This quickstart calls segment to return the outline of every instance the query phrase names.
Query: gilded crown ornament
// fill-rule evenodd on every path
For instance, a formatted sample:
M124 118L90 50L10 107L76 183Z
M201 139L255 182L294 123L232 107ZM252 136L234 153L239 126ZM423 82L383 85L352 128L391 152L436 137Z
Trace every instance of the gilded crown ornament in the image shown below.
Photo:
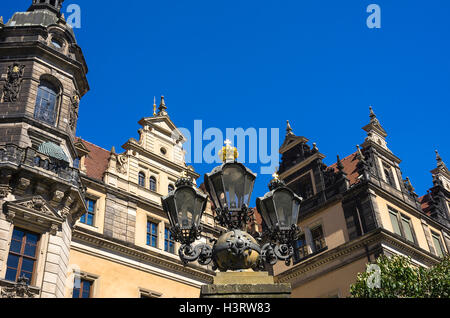
M226 163L227 162L232 162L236 161L239 156L239 154L237 150L237 148L231 146L232 142L228 139L226 139L224 143L226 145L219 151L219 155L222 161L222 162Z

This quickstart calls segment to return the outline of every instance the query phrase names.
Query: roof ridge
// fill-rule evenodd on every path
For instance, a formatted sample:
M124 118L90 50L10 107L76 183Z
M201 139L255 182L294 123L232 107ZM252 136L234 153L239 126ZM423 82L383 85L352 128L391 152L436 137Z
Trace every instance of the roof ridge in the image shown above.
M86 140L85 140L80 137L76 137L83 142L89 143L91 145L107 152L110 152L110 150L106 150L106 149L95 144Z

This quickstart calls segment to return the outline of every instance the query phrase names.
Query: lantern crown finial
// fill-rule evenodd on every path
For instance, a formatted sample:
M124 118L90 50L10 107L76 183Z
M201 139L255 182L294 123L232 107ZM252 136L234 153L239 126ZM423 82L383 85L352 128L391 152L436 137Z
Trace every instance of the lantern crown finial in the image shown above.
M276 172L272 175L273 179L270 181L269 185L269 189L272 191L280 187L286 186L285 185L284 181L280 180L278 172Z
M226 145L219 151L219 155L224 163L231 162L235 162L237 159L239 155L237 148L231 146L232 142L228 139L226 139L224 143Z

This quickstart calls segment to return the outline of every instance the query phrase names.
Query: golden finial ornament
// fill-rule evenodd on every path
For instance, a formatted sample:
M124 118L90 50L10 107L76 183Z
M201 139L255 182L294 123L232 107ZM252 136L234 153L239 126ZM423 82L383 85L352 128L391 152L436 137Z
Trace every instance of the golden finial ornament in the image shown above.
M154 95L153 113L154 118L157 114L157 110L156 112L157 108L156 102L156 98Z
M0 24L4 24L3 17L4 16L0 16Z
M235 162L239 155L237 148L231 146L232 142L228 139L226 139L224 143L226 145L219 151L219 155L223 162L225 163L230 162Z

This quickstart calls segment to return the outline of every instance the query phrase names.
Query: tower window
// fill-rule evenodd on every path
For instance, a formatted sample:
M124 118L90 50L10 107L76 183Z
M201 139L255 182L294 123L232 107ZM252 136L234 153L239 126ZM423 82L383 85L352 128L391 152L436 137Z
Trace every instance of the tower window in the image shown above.
M56 121L56 116L58 95L56 87L50 83L42 80L38 88L36 101L35 108L34 118L41 121L51 125L54 125Z
M171 183L168 187L168 191L169 193L175 190L175 188Z

